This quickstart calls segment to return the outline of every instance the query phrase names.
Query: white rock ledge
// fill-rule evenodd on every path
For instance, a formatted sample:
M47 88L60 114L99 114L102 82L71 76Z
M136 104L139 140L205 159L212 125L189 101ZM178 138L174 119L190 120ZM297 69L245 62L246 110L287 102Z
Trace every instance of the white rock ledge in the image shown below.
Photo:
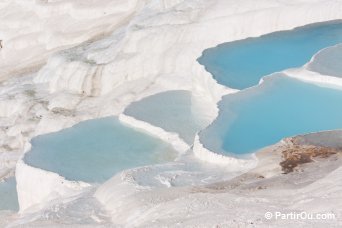
M41 209L49 202L58 198L76 195L82 192L85 188L90 187L90 184L84 182L76 181L70 181L61 176L56 173L44 170L30 166L24 162L23 157L17 162L16 169L16 174L17 188L19 207L19 212L22 213L26 211L32 212ZM31 148L28 144L27 148Z
M198 134L197 134L194 141L193 150L196 157L204 161L226 166L229 165L229 169L233 171L240 170L247 170L255 167L256 166L258 161L256 156L254 154L248 155L251 157L249 158L244 158L246 159L231 157L227 156L213 152L204 147L204 145L200 142Z
M134 117L128 116L124 114L119 114L119 119L121 122L136 128L146 131L153 136L158 138L166 142L171 144L173 148L181 154L186 152L190 147L188 144L183 141L177 133L174 133L168 132L163 129L159 127L154 126L146 122L139 120L135 119Z

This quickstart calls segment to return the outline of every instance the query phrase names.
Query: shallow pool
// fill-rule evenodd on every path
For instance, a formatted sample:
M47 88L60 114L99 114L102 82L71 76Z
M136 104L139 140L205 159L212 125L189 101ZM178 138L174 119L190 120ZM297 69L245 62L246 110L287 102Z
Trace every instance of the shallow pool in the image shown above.
M342 77L342 44L340 44L335 46L327 48L321 51L317 54L312 62L308 65L308 69L312 71L315 71L321 74L326 75L337 77Z
M125 114L149 123L155 126L160 127L167 131L178 133L187 143L192 144L196 134L200 130L206 125L200 121L201 112L197 112L192 109L192 96L190 91L175 90L177 91L169 91L156 94L145 98L129 105L125 111Z
M0 211L3 210L17 211L19 210L19 206L18 201L16 187L16 181L14 177L13 177L2 181L0 181Z
M279 74L267 78L264 83L259 86L244 90L235 94L225 96L219 105L220 109L220 114L213 124L201 133L201 141L212 151L231 154L241 154L250 153L262 148L273 144L279 141L283 138L300 134L335 129L342 129L342 90L322 87L313 84L307 83L291 78L279 73Z
M251 38L222 44L216 47L205 50L198 61L211 73L218 82L231 88L244 89L257 84L263 76L290 68L302 66L311 59L312 56L321 49L342 42L342 22L335 22L321 23L297 28L293 30L272 33L255 38Z
M136 130L122 124L114 117L91 120L82 122L70 128L57 132L36 137L31 141L32 145L32 149L24 157L25 162L31 166L58 173L70 180L77 180L89 182L102 182L108 179L118 172L130 168L169 161L174 159L177 154L170 145L141 131Z

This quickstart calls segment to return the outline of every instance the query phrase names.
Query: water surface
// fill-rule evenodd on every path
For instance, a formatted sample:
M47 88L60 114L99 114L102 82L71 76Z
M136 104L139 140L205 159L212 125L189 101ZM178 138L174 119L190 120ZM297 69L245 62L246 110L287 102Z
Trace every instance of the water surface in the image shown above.
M219 83L231 88L240 89L244 89L258 84L261 78L272 73L284 70L290 68L299 67L308 62L315 53L322 49L342 42L342 24L340 20L335 22L319 23L297 28L293 30L272 33L255 38L251 38L222 44L216 47L205 50L199 60Z
M309 64L308 69L312 71L315 71L321 74L326 75L342 78L342 44L337 45L332 47L329 47L319 52L315 57L313 61Z
M14 177L4 180L0 181L0 211L3 210L17 211L19 210L19 206L18 202L16 186L16 181Z
M204 127L204 125L200 120L201 112L193 113L197 111L192 110L192 97L191 92L179 90L177 91L169 91L160 93L147 97L128 106L124 113L128 115L151 124L162 128L167 131L178 133L187 143L192 144L196 133Z
M226 95L220 103L219 107L221 111L219 117L204 131L200 135L202 141L207 147L213 151L229 154L242 154L254 152L264 147L275 144L283 138L306 133L337 129L342 129L342 89L337 89L322 87L313 84L307 83L291 78L279 73L267 79L262 85L248 89L232 95Z
M120 123L117 118L111 117L92 120L82 122L70 128L57 132L36 137L31 141L32 145L32 149L25 156L24 160L29 165L60 174L70 180L79 180L89 182L102 182L108 179L118 172L130 168L169 161L175 159L176 153L170 145L141 131L136 130Z

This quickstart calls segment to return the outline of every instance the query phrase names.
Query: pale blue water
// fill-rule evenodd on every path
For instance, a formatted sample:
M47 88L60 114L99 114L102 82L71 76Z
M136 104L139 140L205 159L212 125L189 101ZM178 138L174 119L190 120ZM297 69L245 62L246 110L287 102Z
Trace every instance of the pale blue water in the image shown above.
M193 141L197 132L204 127L199 118L200 113L193 113L192 107L191 92L178 90L179 91L169 91L156 94L145 98L139 101L133 103L127 107L124 113L137 119L150 123L155 126L161 127L167 131L178 133L187 143L192 144Z
M5 210L18 211L19 209L17 194L16 187L16 181L14 177L13 178L9 178L4 181L0 182L0 211L3 210Z
M259 149L273 144L279 141L283 138L300 134L335 129L342 129L342 90L321 87L290 78L282 74L270 77L260 86L244 90L236 94L225 96L220 104L221 113L217 120L205 131L201 135L201 139L209 149L226 153L241 154L254 152ZM211 140L216 136L219 140Z
M321 51L316 55L314 60L313 62L309 64L308 69L312 71L315 71L321 74L326 75L337 77L342 77L342 44L340 44L335 46L327 48Z
M129 168L170 161L175 158L176 154L170 145L141 131L135 130L120 123L117 118L111 117L100 119L85 121L78 124L70 128L57 132L36 137L31 141L32 145L32 149L25 155L24 160L29 165L60 174L70 180L79 180L89 182L102 182L108 179L118 172Z
M311 25L298 28L293 30L273 33L256 38L250 38L243 40L226 43L204 51L202 56L198 60L214 77L219 83L232 88L243 89L250 87L257 84L263 76L290 68L302 66L311 59L312 56L321 49L342 42L342 22L330 22Z

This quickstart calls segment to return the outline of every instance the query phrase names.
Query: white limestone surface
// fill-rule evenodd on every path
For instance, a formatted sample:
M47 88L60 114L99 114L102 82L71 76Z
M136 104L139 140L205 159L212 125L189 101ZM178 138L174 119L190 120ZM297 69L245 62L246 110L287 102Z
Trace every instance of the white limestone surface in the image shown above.
M12 74L19 74L28 71L34 71L45 62L50 55L58 50L64 49L92 39L96 39L108 34L129 20L132 14L143 2L135 0L119 1L102 0L98 1L85 1L75 0L71 1L63 0L53 1L49 0L2 0L0 4L0 39L3 47L0 52L0 79L6 79Z
M90 185L86 183L73 181L69 181L55 173L54 173L27 165L21 159L17 164L16 172L17 188L19 205L21 213L29 212L31 213L35 211L43 208L48 203L59 198L64 197L68 197L79 194L83 191L88 187L90 187Z

